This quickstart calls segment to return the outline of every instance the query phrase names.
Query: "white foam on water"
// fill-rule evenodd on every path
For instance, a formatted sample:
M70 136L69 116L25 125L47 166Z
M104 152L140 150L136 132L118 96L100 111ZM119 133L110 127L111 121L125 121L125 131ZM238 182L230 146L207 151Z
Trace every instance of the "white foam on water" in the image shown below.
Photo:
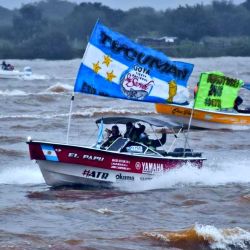
M93 210L101 214L111 214L118 213L122 213L122 211L116 211L106 208L101 208Z
M219 229L214 226L210 225L204 225L196 224L194 228L198 235L199 235L205 238L210 243L210 247L213 249L227 249L230 247L244 249L249 249L250 239L250 232L246 231L243 229L239 227L232 228L226 229Z
M150 111L132 111L128 109L116 110L112 108L93 108L89 109L85 110L87 111L79 112L72 112L72 116L81 117L95 117L112 114L112 115L117 114L117 115L126 114L131 114L135 115L139 113L140 115L144 114L145 115L152 114L152 112ZM51 114L32 115L27 114L5 115L0 115L0 119L7 119L11 118L16 119L16 118L23 119L31 118L32 119L53 119L59 117L68 117L70 113L63 113L61 114L55 113Z
M29 94L21 90L15 89L13 90L0 90L0 95L7 96L24 96L29 95Z
M38 184L45 183L45 182L39 168L35 165L33 166L14 167L3 169L0 173L0 184L23 185L34 184Z
M123 190L135 192L149 190L171 188L181 186L191 186L195 185L204 186L217 186L230 184L235 183L239 184L250 183L250 169L247 161L241 162L234 161L227 162L225 159L225 162L218 163L214 164L204 164L203 168L199 169L188 164L180 168L173 169L151 180L147 181L139 181L132 184L130 183L119 184L118 187Z
M51 78L47 75L31 74L33 75L25 75L20 78L23 80L29 81L34 80L47 80Z
M199 169L188 164L180 168L171 170L149 181L134 181L132 186L130 181L126 183L114 185L124 191L137 192L149 190L171 188L183 186L213 186L211 187L232 184L243 184L250 183L250 169L247 161L243 162L229 162L216 163L218 165L212 165L206 164L203 168ZM44 183L44 180L38 166L36 164L31 166L15 166L11 168L6 168L0 172L0 184L28 184L30 183L35 184Z

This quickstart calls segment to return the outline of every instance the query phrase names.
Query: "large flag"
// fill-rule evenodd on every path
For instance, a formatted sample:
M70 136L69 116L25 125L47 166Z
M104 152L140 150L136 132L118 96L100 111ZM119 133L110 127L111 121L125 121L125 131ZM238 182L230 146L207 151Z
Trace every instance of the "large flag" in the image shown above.
M74 91L104 96L140 101L144 101L158 103L185 103L188 97L187 84L188 79L193 69L193 64L175 61L171 61L167 56L160 52L149 48L144 47L130 40L126 37L118 33L114 32L99 22L97 22L91 36L81 63L75 85Z
M239 90L243 84L243 81L227 77L221 72L207 72L201 74L198 89L195 100L195 108L214 110L218 110L228 108L234 108L234 102L238 94Z

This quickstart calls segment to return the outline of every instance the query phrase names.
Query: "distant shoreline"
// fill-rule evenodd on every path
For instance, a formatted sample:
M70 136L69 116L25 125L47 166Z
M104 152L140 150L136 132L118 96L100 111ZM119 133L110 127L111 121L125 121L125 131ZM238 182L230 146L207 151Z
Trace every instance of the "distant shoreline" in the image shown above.
M44 59L55 60L81 58L83 54L94 26L98 19L104 24L113 30L125 35L141 44L164 52L167 56L179 58L213 57L230 56L250 56L250 33L249 29L250 15L250 1L248 0L240 4L236 5L229 1L214 1L208 5L201 4L180 6L175 9L169 9L157 11L149 7L142 7L131 9L126 11L113 9L100 3L90 3L84 2L78 4L62 0L45 0L22 6L20 9L10 10L0 6L0 59L10 58L29 59L43 58Z

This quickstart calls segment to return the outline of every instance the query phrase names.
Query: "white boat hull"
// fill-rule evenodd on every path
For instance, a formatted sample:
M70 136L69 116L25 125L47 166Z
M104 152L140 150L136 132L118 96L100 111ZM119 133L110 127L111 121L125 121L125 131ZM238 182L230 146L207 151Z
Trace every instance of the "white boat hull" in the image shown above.
M57 186L83 185L85 186L110 187L114 184L125 183L130 183L136 181L143 181L152 179L153 176L149 174L124 173L122 173L119 171L111 170L73 164L65 163L61 163L49 161L42 161L38 160L37 162L47 185L56 187Z

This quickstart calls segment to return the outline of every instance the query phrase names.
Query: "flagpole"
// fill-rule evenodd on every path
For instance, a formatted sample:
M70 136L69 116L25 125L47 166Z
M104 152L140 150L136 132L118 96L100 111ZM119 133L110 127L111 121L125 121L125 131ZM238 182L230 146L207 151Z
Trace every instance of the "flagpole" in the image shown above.
M195 99L194 102L191 113L188 126L187 135L185 139L184 150L184 156L185 158L187 144L188 138L189 133L190 129L193 116L195 103Z
M68 145L69 141L69 135L71 122L72 112L74 97L74 90L71 97L70 109L69 114L68 124L67 133L67 137L66 142ZM83 62L85 57L86 57L87 52L89 48L89 43L88 43L84 53L83 57L81 61L81 63ZM95 29L97 24L99 20L99 18L96 24L94 29ZM94 32L93 30L92 34ZM79 71L78 74L79 76ZM77 77L78 79L78 76Z
M190 129L193 116L195 104L197 93L196 94L194 97L194 100L191 113L188 126L187 135L185 139L184 150L184 158L186 154L186 150L188 139Z
M69 115L68 123L67 134L67 139L66 143L69 144L69 135L71 122L72 112L73 103L74 99L74 93L73 91L71 98L70 108Z

